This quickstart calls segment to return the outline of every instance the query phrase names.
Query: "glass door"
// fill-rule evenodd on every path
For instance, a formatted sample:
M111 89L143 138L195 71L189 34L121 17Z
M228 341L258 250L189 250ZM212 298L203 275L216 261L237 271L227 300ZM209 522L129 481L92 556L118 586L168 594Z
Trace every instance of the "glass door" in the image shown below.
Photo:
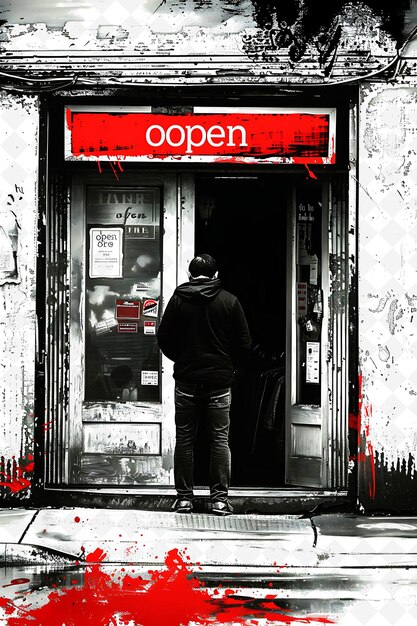
M70 217L70 311L69 360L70 380L68 434L68 477L71 484L147 485L168 484L172 481L173 431L170 391L163 394L165 376L170 377L170 366L164 366L157 344L156 335L162 307L162 295L169 296L177 282L177 176L146 177L123 174L123 182L100 175L73 178Z
M347 338L348 276L346 191L344 180L299 181L293 187L291 202L288 235L287 314L287 333L286 364L287 377L286 400L286 483L291 485L324 488L343 488L346 484L347 458L347 392L348 383L347 362Z

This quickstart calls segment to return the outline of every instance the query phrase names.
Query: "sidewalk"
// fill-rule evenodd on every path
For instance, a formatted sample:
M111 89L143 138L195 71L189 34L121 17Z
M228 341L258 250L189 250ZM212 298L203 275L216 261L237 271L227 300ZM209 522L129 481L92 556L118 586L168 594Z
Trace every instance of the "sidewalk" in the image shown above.
M186 554L189 563L207 571L221 568L250 575L268 574L283 566L296 568L407 567L417 567L417 517L370 517L351 514L322 514L307 520L293 515L268 515L250 514L219 517L209 514L181 515L169 512L164 512L86 508L56 509L0 509L0 565L41 565L83 562L86 556L100 549L106 554L104 562L159 567L163 565L167 553L175 548Z

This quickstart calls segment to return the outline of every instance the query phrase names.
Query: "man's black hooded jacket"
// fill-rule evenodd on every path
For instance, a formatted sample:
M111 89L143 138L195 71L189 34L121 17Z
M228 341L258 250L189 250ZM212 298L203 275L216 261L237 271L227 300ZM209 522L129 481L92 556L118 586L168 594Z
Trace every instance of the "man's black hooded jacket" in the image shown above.
M177 287L167 306L159 327L157 338L160 349L170 360L174 361L174 378L179 382L193 384L203 384L213 388L227 387L231 385L234 373L245 361L249 353L251 342L248 326L241 305L236 297L222 288L219 279L198 278Z

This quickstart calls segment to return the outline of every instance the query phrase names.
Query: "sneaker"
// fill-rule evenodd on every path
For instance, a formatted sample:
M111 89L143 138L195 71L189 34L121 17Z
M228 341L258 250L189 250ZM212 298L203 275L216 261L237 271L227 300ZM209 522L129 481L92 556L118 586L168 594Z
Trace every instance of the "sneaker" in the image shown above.
M229 501L224 502L222 501L214 501L212 504L212 511L214 514L223 516L230 515L233 513L233 508L230 503Z
M177 499L174 503L171 509L178 513L191 513L193 509L193 505L192 501L185 499Z

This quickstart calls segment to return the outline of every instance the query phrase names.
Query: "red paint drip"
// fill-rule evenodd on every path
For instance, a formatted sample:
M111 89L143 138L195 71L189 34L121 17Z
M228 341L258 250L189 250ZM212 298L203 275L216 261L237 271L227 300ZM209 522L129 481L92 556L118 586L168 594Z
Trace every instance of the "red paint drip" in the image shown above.
M350 455L349 458L350 461L355 461L363 463L367 462L366 461L366 457L365 453L361 453L354 455Z
M372 415L373 408L371 404L364 404L363 395L363 377L361 373L358 376L358 415L349 414L349 428L357 431L358 451L361 444L361 432L363 432L367 440L365 450L349 458L361 463L369 468L368 491L369 498L373 500L376 498L376 479L375 456L373 446L370 440Z
M114 175L119 182L119 178L116 170L112 161L110 161L110 166Z
M367 446L368 456L370 468L371 479L368 485L368 489L370 499L375 499L376 495L376 480L375 459L373 445L368 441Z
M232 623L236 625L257 624L257 619L266 619L268 623L281 624L334 624L329 618L321 616L308 616L298 617L290 615L287 609L280 608L274 595L267 595L265 599L238 598L232 590L226 590L221 598L217 589L210 592L192 575L192 571L177 548L168 552L165 561L166 570L151 572L151 581L126 575L118 583L108 574L102 571L100 563L106 556L102 549L98 549L85 557L88 564L85 574L83 586L55 589L50 592L46 604L36 609L27 604L23 607L5 598L0 598L0 604L7 618L8 626L19 626L34 624L45 626L83 626L89 623L99 626L109 626L117 623L127 625L131 623L143 626L185 626L191 623L210 626Z
M362 374L358 374L358 414L350 413L349 416L348 423L349 429L353 430L357 432L357 445L359 451L360 445L360 432L361 424L362 402ZM360 454L358 454L351 458L359 461Z
M316 175L314 173L308 166L306 163L304 164L307 170L309 176L313 179L318 180Z

